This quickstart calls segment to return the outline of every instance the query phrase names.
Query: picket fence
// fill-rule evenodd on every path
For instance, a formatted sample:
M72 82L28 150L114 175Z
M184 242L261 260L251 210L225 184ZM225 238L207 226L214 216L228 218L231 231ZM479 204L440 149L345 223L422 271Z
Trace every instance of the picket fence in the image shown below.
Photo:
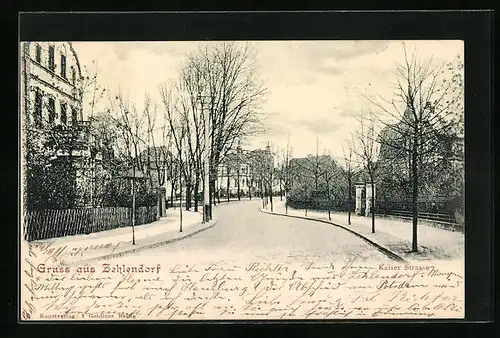
M132 209L125 207L108 207L104 208L64 209L58 209L38 210L25 212L23 225L24 227L24 240L30 241L67 236L94 233L132 225ZM156 206L140 207L136 208L135 223L137 225L149 223L158 219L157 210Z

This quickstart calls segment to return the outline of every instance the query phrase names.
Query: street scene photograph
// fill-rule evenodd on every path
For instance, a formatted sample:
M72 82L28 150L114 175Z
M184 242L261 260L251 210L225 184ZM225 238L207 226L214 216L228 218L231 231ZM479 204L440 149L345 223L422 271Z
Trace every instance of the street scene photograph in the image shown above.
M21 197L19 239L21 246L20 320L121 320L222 320L401 319L464 318L465 219L464 42L459 40L327 40L319 41L141 41L120 42L44 41L21 42L19 52Z

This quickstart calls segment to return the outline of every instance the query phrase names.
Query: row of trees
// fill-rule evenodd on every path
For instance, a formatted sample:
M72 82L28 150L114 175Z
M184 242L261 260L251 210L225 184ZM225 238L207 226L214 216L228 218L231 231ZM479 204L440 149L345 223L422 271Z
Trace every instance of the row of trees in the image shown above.
M28 199L34 207L74 207L79 205L77 196L86 195L96 207L104 202L105 196L116 195L121 188L128 189L127 184L118 183L124 181L146 181L149 193L155 187L161 187L170 182L172 200L180 185L185 186L187 207L191 209L191 201L194 197L194 209L198 210L198 193L204 174L203 161L208 154L210 161L210 194L212 203L215 189L216 169L227 154L235 148L237 141L261 131L259 111L266 91L257 76L257 67L251 51L245 43L223 42L202 46L195 52L188 55L177 78L168 80L158 88L161 101L155 103L147 93L141 110L120 92L114 96L99 84L97 72L86 72L82 78L80 97L85 107L86 123L74 122L67 126L54 126L47 124L48 128L37 128L26 118L25 129L26 165L28 177L36 175L36 179L28 180L29 186L26 190L35 195ZM57 196L49 190L61 185L60 180L70 176L66 189L58 189ZM55 161L62 152L66 155L58 170L53 170ZM78 188L75 183L75 175L83 175L80 180L87 183ZM207 132L203 124L205 114L209 114L210 128ZM205 133L209 133L210 145L207 152L204 140ZM37 185L46 187L47 194L43 194ZM47 171L50 167L53 178L48 178ZM82 157L82 150L90 154Z
M418 251L418 232L419 204L422 199L436 199L443 196L446 200L456 199L455 214L463 214L463 190L464 186L463 151L460 147L463 143L464 110L463 103L463 62L459 56L454 60L437 65L432 59L421 59L415 50L409 54L403 44L405 62L396 66L396 90L393 98L364 95L371 107L369 114L361 114L358 119L358 126L345 142L343 148L343 156L335 160L327 154L320 155L317 148L316 154L303 159L297 159L293 162L298 170L292 171L294 176L291 201L305 200L317 197L326 201L329 214L332 207L341 207L331 202L335 200L348 210L348 225L352 208L353 182L358 181L370 183L372 188L371 214L372 232L375 232L375 215L377 204L375 200L375 184L377 188L377 200L383 202L387 205L395 202L410 207L412 215L412 251Z
M171 204L176 198L178 192L185 191L186 196L179 196L186 201L185 209L198 211L201 198L199 192L204 185L205 170L203 165L205 156L209 156L210 204L215 202L215 182L217 178L217 169L227 155L235 150L238 141L257 133L262 129L259 111L265 95L265 89L258 79L255 61L247 45L231 42L223 42L202 46L186 57L177 79L170 79L159 86L160 103L153 100L146 93L142 110L137 110L136 105L120 93L113 96L108 95L109 108L91 116L93 135L102 147L112 150L113 157L103 162L108 172L115 173L111 176L124 175L134 182L144 182L150 193L159 193L154 188L164 187L168 183ZM207 151L204 140L208 131L210 143ZM210 123L207 131L204 123L207 113ZM132 184L132 196L140 196L134 192L136 185ZM100 184L101 190L107 190L107 185Z
M222 42L200 47L195 53L189 54L177 80L161 85L160 90L164 120L164 143L170 151L178 159L179 179L185 185L186 197L186 208L190 209L194 200L194 211L198 210L200 187L204 186L205 170L204 166L205 156L209 156L209 205L215 204L216 198L216 183L218 176L218 169L229 154L235 152L238 142L261 131L262 127L260 110L265 97L266 89L258 78L257 65L248 45L232 42ZM208 132L209 148L205 149L205 138ZM209 129L205 129L205 120L208 113Z
M463 61L458 55L455 60L438 64L431 59L421 59L415 49L410 54L403 43L404 62L395 66L397 76L395 98L388 99L381 96L373 97L365 96L379 113L370 115L366 123L362 118L355 138L358 142L358 150L365 170L371 183L376 183L378 178L385 180L385 184L392 183L392 199L411 200L412 224L412 252L418 252L418 228L419 200L424 196L444 195L449 198L460 197L463 206L463 184L464 180L463 161L463 149L455 148L463 144L464 122ZM372 211L372 232L375 232L375 213ZM376 123L384 128L379 133L374 132Z

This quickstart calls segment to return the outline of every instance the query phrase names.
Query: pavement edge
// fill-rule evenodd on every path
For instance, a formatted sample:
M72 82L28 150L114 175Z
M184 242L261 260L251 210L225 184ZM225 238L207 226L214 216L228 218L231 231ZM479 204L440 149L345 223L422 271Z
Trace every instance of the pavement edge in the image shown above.
M177 242L181 240L186 239L211 228L214 227L218 220L219 219L215 218L210 221L208 225L190 233L180 236L154 243L142 246L139 246L135 248L124 251L91 258L79 261L71 262L74 263L81 263L95 261L105 260L112 259L120 257L139 252L144 250L151 249L165 245Z
M301 216L291 215L280 213L272 212L259 208L260 212L272 215L301 219L319 222L339 227L359 237L376 248L378 250L390 258L394 260L402 262L406 262L406 260L394 252L381 245L361 234L345 226L329 221Z

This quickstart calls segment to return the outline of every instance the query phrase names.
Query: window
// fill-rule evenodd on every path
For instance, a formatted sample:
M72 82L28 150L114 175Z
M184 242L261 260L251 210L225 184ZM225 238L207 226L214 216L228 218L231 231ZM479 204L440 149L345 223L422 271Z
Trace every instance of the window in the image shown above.
M62 103L61 106L61 123L65 125L67 124L67 105L64 103Z
M37 90L35 93L35 113L34 117L35 123L37 126L41 126L42 118L42 94L41 92Z
M49 57L48 66L51 71L54 71L55 69L54 52L54 46L49 46Z
M71 71L71 76L73 85L75 85L76 79L76 73L74 68L72 66Z
M55 102L54 98L49 98L48 104L49 116L49 123L54 123L55 119Z
M35 58L36 62L41 63L41 56L42 50L41 46L37 44L35 48Z
M72 124L75 124L77 121L77 112L76 108L72 107L71 109L72 117Z
M61 53L61 75L64 79L65 78L67 77L66 72L66 57L65 55Z

